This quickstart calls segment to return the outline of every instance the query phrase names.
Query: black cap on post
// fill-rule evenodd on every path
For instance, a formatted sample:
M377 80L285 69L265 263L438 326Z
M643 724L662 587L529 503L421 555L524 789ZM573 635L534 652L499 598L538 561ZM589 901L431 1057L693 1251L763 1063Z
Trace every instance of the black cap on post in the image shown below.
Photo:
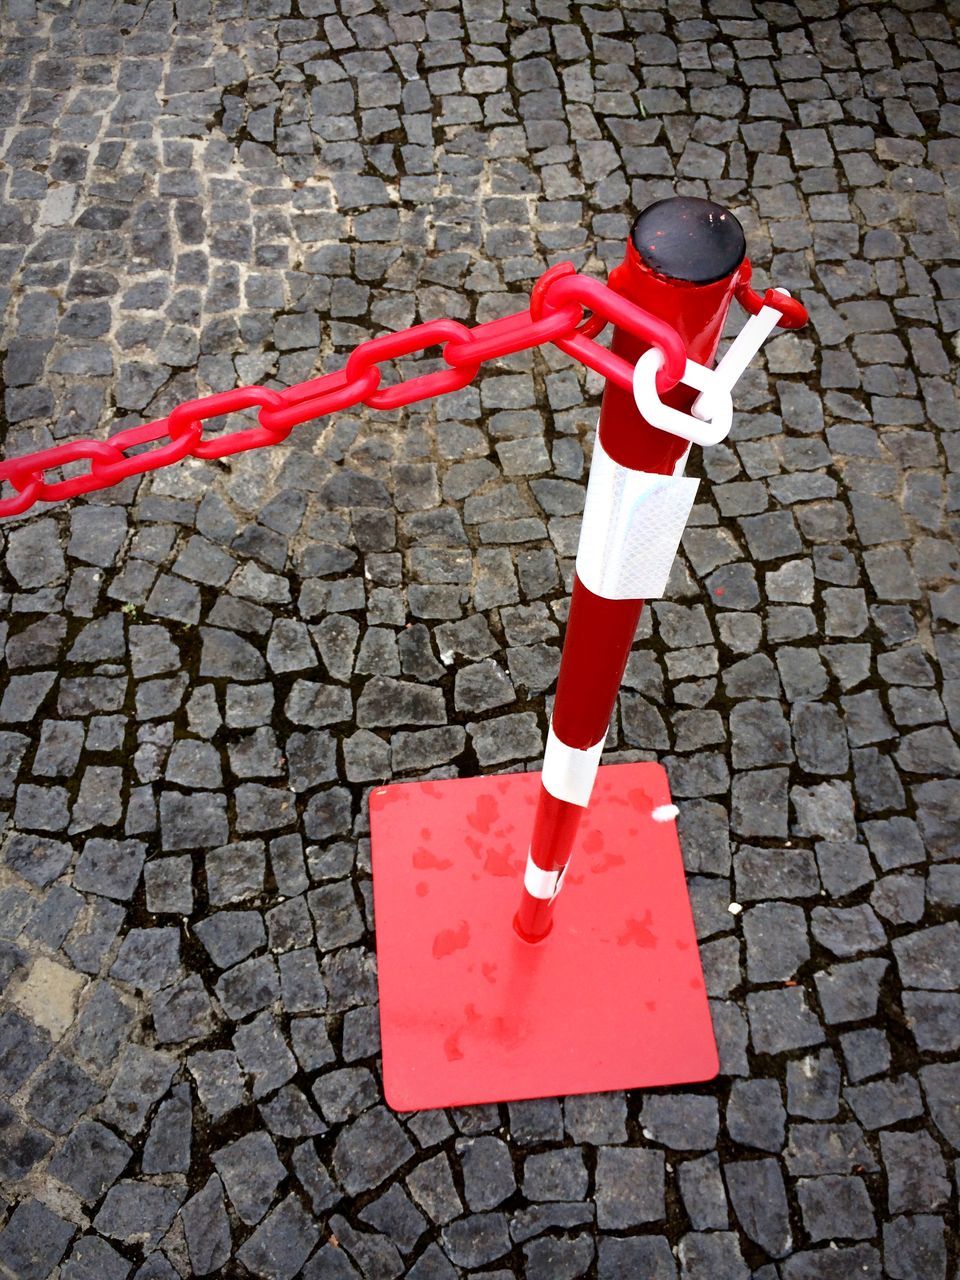
M735 216L720 205L704 199L692 197L674 197L655 202L637 216L631 232L631 240L643 263L651 270L664 277L699 285L710 284L729 276L737 269L745 256L746 246L743 230Z

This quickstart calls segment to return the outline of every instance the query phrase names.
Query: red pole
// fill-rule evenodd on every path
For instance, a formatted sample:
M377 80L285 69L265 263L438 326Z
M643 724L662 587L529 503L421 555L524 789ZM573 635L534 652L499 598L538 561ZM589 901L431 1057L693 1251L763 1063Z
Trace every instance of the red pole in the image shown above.
M521 937L532 942L544 939L552 926L553 907L593 785L609 723L644 602L634 587L658 577L658 567L644 563L644 546L614 546L610 528L597 530L616 493L634 476L680 476L689 446L685 440L649 425L640 414L631 394L608 380L603 396L558 685L542 770L539 800L515 926ZM623 264L612 274L609 284L631 301L671 324L683 340L689 360L711 366L744 261L745 240L737 219L720 206L701 199L679 197L657 202L639 215L632 228ZM615 327L611 348L634 364L647 348L639 339ZM680 480L670 518L685 520L697 484ZM680 384L664 402L688 411L698 392ZM660 566L659 580L665 586L671 551Z

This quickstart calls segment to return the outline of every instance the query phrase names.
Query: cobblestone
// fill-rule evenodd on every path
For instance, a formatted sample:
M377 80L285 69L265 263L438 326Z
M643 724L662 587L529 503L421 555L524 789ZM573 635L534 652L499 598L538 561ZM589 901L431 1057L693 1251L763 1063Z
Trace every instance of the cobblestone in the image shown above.
M692 453L688 469L706 477L666 598L646 611L606 748L659 756L671 776L725 1074L680 1093L618 1093L396 1117L382 1105L365 789L394 778L536 767L541 756L572 572L599 382L552 347L506 359L459 393L406 412L341 415L299 428L284 447L177 467L0 529L0 828L1 1272L30 1280L199 1275L447 1280L463 1275L672 1280L940 1280L957 1270L957 1221L948 1186L960 1140L957 836L960 694L956 361L956 20L945 6L725 5L633 8L471 0L463 6L247 2L208 12L194 5L58 8L17 0L6 14L0 236L5 455L166 415L175 402L251 380L279 388L338 366L361 338L445 313L469 323L516 309L542 270L565 257L599 278L620 258L630 210L677 192L721 200L744 222L757 281L790 287L812 312L808 333L776 337L737 389L734 430L724 446Z

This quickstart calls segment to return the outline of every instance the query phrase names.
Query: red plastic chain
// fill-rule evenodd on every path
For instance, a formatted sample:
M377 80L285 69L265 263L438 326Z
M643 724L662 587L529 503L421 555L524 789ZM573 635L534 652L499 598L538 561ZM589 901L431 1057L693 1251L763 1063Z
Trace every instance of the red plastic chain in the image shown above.
M536 318L565 302L586 305L593 313L593 318L601 317L634 334L661 351L665 360L657 376L658 391L663 395L682 379L686 363L686 353L681 339L672 326L632 303L614 290L598 281L577 274L571 263L561 263L550 270L535 286L531 296L530 311ZM552 340L560 349L574 356L626 390L632 390L634 366L620 356L597 344L583 331L575 331L568 336Z
M670 326L627 300L611 287L579 274L569 261L551 268L535 283L528 310L473 327L448 319L439 319L364 342L351 353L343 369L279 391L259 386L243 387L180 404L165 418L120 431L105 441L86 439L73 441L0 463L0 484L8 483L16 492L0 502L0 518L20 515L38 502L56 502L116 484L130 476L145 474L190 456L211 459L282 442L298 424L361 405L379 409L393 409L462 388L474 379L482 363L550 342L624 388L632 388L633 366L592 339L611 321L661 350L665 360L658 376L658 390L663 394L682 378L686 357L680 337ZM428 350L437 346L447 367L381 388L381 363ZM793 327L804 321L794 319L800 304L770 291L764 300L748 288L749 266L737 286L737 297L751 313L766 301L784 313L783 325ZM257 424L205 438L205 425L242 409L257 409ZM77 462L88 463L87 471L49 482L44 473Z

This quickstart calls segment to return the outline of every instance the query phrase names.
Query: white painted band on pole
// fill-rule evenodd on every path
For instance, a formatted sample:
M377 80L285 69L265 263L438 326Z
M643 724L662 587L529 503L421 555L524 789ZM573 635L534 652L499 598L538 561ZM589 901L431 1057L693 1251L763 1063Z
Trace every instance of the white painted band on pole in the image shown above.
M577 575L592 593L607 599L661 599L700 483L697 479L678 475L668 476L637 471L618 465L604 450L598 433L595 440L576 563Z
M528 852L524 875L524 887L531 896L540 900L548 901L555 897L560 887L560 883L564 869L547 871L539 867L533 860L532 854Z
M581 807L588 806L607 734L596 744L586 749L579 749L568 746L555 733L551 722L548 734L541 775L542 786L555 798Z

